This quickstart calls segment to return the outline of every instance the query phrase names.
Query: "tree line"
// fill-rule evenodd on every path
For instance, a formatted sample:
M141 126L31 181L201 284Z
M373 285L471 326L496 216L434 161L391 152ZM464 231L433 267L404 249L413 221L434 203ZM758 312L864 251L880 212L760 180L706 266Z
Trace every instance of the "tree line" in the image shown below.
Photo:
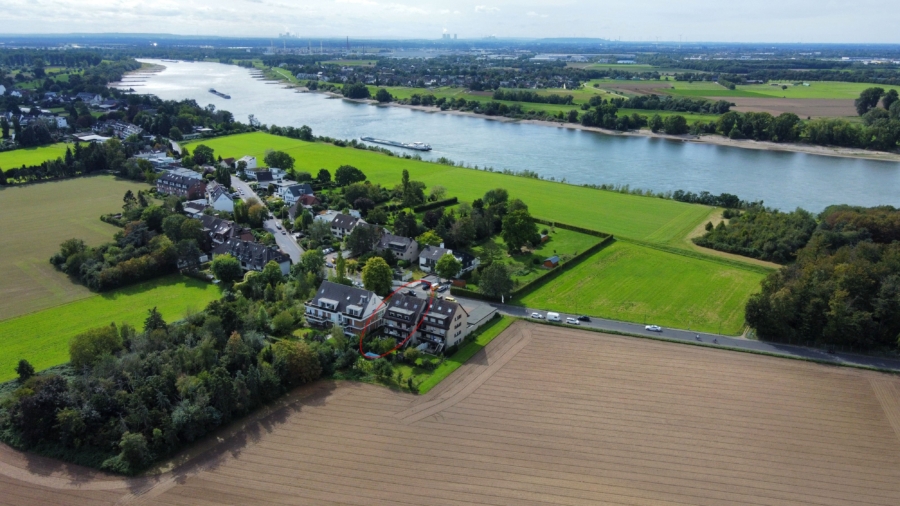
M692 239L697 245L749 257L785 264L794 261L797 251L806 245L818 225L816 219L810 212L800 209L787 213L767 210L761 206L753 206L742 212L731 212L726 210L725 219L731 218L728 222L722 221L714 227L712 222L707 223L705 235Z
M761 292L752 296L746 307L746 320L762 338L780 342L813 342L820 345L851 347L859 350L896 349L900 335L900 210L887 206L872 208L832 206L819 215L819 223L809 242L797 252L797 261L766 277Z
M573 95L566 95L550 94L544 95L532 91L526 90L497 89L492 96L493 100L523 102L568 105L572 105L574 100Z

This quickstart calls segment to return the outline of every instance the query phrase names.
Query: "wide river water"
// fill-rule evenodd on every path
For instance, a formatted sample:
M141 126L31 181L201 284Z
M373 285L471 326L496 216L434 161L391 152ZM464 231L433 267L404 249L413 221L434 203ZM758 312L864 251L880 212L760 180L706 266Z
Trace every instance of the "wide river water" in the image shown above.
M309 125L317 135L348 139L370 136L405 142L420 141L431 144L434 150L420 155L427 159L445 158L475 166L534 171L545 177L577 184L616 184L657 191L729 192L747 200L763 200L766 205L786 210L802 207L816 213L831 204L900 206L900 163L748 149L641 137L614 136L558 127L487 120L480 118L419 111L396 107L380 107L329 98L323 94L297 92L253 78L246 68L215 63L163 62L148 60L166 66L165 70L150 77L126 78L126 86L169 100L195 99L202 106L210 104L233 113L238 121L246 122L250 113L267 125L294 126ZM230 101L209 93L210 87L231 95Z

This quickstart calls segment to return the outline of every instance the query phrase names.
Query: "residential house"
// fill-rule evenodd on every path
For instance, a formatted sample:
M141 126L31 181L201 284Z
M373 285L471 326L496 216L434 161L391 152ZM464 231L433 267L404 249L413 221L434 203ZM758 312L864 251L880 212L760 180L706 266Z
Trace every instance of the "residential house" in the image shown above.
M268 184L275 182L275 179L270 171L257 171L253 174L256 176L252 178L258 182L260 188L268 188Z
M327 210L322 212L319 214L314 216L314 221L322 221L330 225L331 223L338 214L341 214L337 211L331 210Z
M292 205L298 201L302 197L308 195L313 195L313 189L309 183L305 183L303 184L294 184L287 187L283 190L282 197L286 204Z
M207 193L207 204L217 210L232 213L234 212L234 202L228 188L214 181L207 186L206 195Z
M235 164L235 160L232 156L227 158L223 158L219 163L220 166L228 168L234 168Z
M198 219L204 215L204 211L207 207L207 200L201 199L202 200L186 201L182 206L184 214L190 218Z
M253 170L257 168L257 160L255 157L247 155L239 159L236 163L236 165L243 161L246 165L247 176L252 178L251 173Z
M384 334L394 338L401 342L409 338L409 343L417 343L419 323L429 301L414 296L395 294L387 301L382 326Z
M417 342L425 345L425 351L432 354L438 354L449 348L460 344L468 333L468 313L460 304L440 299L432 298L428 300L430 307L419 328Z
M437 263L444 255L449 254L453 255L462 265L461 269L457 277L473 270L480 265L480 261L474 256L465 252L454 252L453 250L444 248L442 244L441 247L432 246L428 246L419 253L419 265L421 269L427 272L434 272Z
M346 335L357 335L374 331L382 325L382 319L385 309L382 303L382 299L372 292L361 288L324 281L320 286L313 298L305 304L306 319L311 325L319 327L330 327L336 324L342 326Z
M334 237L341 239L350 234L354 228L365 223L362 219L349 215L341 214L336 215L330 224L331 228L331 232Z
M232 238L227 240L213 249L213 258L220 255L229 254L238 259L243 269L247 271L261 271L271 260L278 264L283 275L287 275L290 271L291 263L290 257L273 247L239 239Z
M156 179L156 187L158 193L174 195L192 200L204 197L207 184L198 174L196 178L185 175L180 175L172 173L167 173Z
M385 232L382 236L376 248L379 251L389 251L399 260L403 260L409 262L413 262L418 255L419 250L418 243L413 239Z
M95 105L99 104L102 100L102 96L98 94L86 92L82 92L75 95L75 100L80 100L85 103L91 105Z
M226 242L232 239L238 239L247 242L254 242L255 238L250 230L241 227L234 222L209 215L201 215L197 218L203 224L203 232L209 237L210 241L213 245L218 245Z

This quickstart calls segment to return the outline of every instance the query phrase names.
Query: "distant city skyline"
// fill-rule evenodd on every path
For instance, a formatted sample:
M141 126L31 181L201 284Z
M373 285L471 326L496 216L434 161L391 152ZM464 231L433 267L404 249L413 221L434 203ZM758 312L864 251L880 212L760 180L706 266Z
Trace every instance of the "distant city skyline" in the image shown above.
M636 41L682 41L820 43L900 43L897 27L900 11L882 2L863 0L851 2L800 0L760 0L756 2L730 3L717 0L687 0L679 2L656 0L636 0L629 2L574 0L541 1L533 0L461 0L453 2L430 0L323 0L289 3L282 0L201 0L187 2L168 0L122 0L114 3L98 0L6 0L3 34L95 33L105 32L258 37L274 37L288 31L300 38L340 37L363 38L413 38L440 39L445 32L466 39L486 37L587 37Z

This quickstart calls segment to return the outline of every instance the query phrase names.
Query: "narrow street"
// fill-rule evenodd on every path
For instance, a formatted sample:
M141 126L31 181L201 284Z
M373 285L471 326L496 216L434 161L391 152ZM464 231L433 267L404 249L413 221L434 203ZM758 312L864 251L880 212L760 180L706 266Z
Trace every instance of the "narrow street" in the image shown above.
M303 251L291 235L282 228L277 228L278 219L271 218L264 221L263 228L267 231L272 233L280 250L289 256L293 263L297 263L302 255ZM250 188L250 186L235 176L231 176L231 185L239 192L244 192L240 194L244 201L252 197L256 197L260 202L264 201Z

